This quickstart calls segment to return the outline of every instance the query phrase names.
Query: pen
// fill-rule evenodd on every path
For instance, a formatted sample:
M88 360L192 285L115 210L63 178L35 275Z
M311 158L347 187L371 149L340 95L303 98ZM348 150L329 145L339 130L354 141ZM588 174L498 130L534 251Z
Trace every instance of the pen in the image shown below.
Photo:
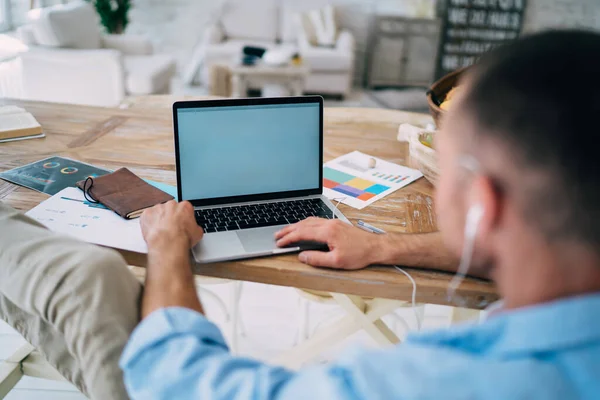
M85 202L86 201L77 199L66 197L62 197L61 195L61 199L75 201L85 203Z
M357 225L357 227L366 231L369 232L377 234L382 234L386 233L384 230L380 229L369 224L361 220L358 220Z

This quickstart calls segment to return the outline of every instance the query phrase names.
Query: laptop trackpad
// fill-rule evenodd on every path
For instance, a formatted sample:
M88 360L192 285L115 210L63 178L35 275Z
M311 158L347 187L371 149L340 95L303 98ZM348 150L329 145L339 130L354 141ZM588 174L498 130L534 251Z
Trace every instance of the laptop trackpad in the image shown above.
M267 251L277 248L275 240L275 233L284 226L274 226L270 227L237 231L237 234L246 252L251 253L255 253Z
M240 255L245 253L244 248L237 235L236 232L220 232L207 235L193 248L193 253L196 261L201 262L209 260L212 261L225 259L234 255Z

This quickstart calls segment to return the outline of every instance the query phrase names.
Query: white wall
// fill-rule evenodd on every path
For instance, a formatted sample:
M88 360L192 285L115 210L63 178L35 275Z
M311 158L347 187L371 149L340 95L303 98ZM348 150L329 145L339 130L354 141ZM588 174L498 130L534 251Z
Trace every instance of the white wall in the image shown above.
M176 57L179 69L183 70L188 62L194 47L200 40L203 30L220 0L134 0L130 16L130 24L126 32L147 34L153 41L158 51L171 53ZM600 30L600 0L528 0L528 9L525 16L524 32L529 32L556 27L576 27ZM436 0L329 0L338 6L341 25L354 33L357 41L357 52L356 79L360 82L364 72L365 56L371 18L376 13L385 14L389 13L400 14L413 13L421 6ZM29 7L30 0L11 0L13 24L18 25L24 22L25 14ZM63 0L37 0L36 4L48 5L59 3ZM306 0L279 0L283 1L308 1ZM246 0L250 2L257 2L262 0Z
M184 68L196 43L200 40L203 28L210 19L213 11L219 2L215 0L135 0L130 16L131 23L127 32L149 34L158 50L174 54L177 59L180 70ZM579 27L600 30L600 0L528 0L528 9L525 16L524 31L530 32L552 27ZM425 0L331 0L338 6L341 25L354 33L357 41L357 50L356 81L360 82L364 73L366 49L371 18L376 13L384 14L389 13L400 14L413 12Z
M131 13L131 23L127 31L133 33L142 33L150 35L157 49L174 54L177 58L179 70L183 70L190 57L195 44L199 41L204 27L209 20L219 1L215 0L136 0ZM435 0L330 0L336 5L341 26L352 31L356 37L358 54L356 69L356 77L361 79L364 69L364 62L371 16L375 13L414 13L418 8L419 4L435 3ZM251 2L261 0L247 0ZM300 1L298 0L283 0L287 1ZM323 4L328 1L319 1Z
M524 27L524 32L533 32L545 29L556 28L576 28L600 30L600 0L528 0L528 8L525 16Z

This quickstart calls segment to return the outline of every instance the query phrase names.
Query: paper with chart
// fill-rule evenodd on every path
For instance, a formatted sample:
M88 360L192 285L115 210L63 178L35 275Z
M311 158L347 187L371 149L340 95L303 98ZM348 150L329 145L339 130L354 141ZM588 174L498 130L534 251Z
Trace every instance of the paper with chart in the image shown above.
M405 186L423 176L420 171L395 164L360 152L355 151L323 164L323 179L324 195L331 199L340 200L345 204L357 209L361 209ZM369 161L372 157L376 162L374 168L369 168Z
M120 217L112 211L100 206L85 201L82 190L70 187L62 190L58 193L29 211L25 214L38 221L53 231L71 236L90 243L142 253L147 253L147 246L142 236L139 219L127 220Z

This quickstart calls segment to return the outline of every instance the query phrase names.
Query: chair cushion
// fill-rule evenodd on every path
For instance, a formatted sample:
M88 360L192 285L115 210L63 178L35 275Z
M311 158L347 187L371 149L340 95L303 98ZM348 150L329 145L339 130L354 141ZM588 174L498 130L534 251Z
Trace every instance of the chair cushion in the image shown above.
M242 39L259 40L275 42L278 37L278 27L279 9L275 0L246 1L239 1L227 2L224 8L220 21L227 38L234 39Z
M293 4L288 1L285 4L281 12L280 29L281 38L283 42L289 42L298 39L301 35L309 43L314 46L320 45L325 46L331 46L335 41L338 33L338 29L336 21L335 8L330 4L315 6L315 2L308 1L296 2Z
M146 56L124 56L124 64L126 76L126 88L128 93L137 95L150 94L160 92L167 88L169 83L175 72L175 62L172 56L158 54Z
M101 47L101 33L98 16L90 3L83 1L77 1L63 5L58 5L46 8L33 10L28 13L28 18L31 24L33 36L38 44L43 46L72 48L83 49L96 49Z
M351 52L340 51L335 48L313 47L308 47L301 49L301 56L310 66L312 71L348 71L352 69L353 55Z

